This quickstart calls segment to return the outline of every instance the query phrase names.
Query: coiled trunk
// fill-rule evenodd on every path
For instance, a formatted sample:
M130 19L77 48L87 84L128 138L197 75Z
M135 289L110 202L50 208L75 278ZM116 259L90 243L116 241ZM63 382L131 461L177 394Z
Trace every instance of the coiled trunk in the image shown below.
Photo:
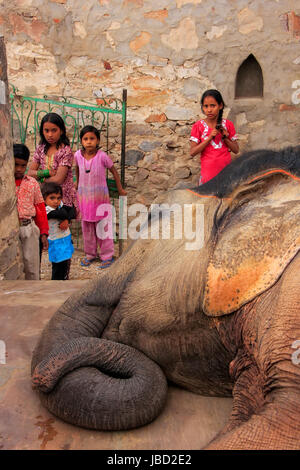
M32 377L33 387L39 390L40 398L44 406L55 415L69 423L90 429L103 430L121 430L135 428L151 422L161 411L165 403L167 392L167 383L164 375L159 366L134 348L102 339L82 337L72 340L51 352L47 358L42 361L36 366Z

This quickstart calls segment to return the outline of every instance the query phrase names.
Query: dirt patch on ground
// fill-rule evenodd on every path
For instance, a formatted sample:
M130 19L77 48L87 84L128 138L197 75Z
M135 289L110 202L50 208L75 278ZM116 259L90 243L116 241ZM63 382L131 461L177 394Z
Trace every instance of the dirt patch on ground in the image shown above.
M84 257L84 251L77 249L75 249L72 259L71 263L69 279L71 280L90 279L97 277L99 271L103 271L99 268L100 264L100 259L93 261L89 267L84 267L79 264ZM41 271L41 280L51 280L52 266L48 259L48 254L46 252L42 254ZM118 256L118 247L116 243L115 248L115 260Z
M72 239L75 250L73 254L71 263L69 279L72 280L91 279L97 276L102 269L99 268L101 262L99 258L92 262L89 267L83 267L80 263L85 256L83 248L83 244L81 226L81 222L76 220L77 221L72 221L71 227ZM51 280L52 269L52 265L48 258L48 253L44 252L42 255L41 268L41 280ZM122 243L122 249L124 250L126 247L126 243L125 239L123 242L116 240L114 246L114 258L117 259L120 251L119 247L119 243Z

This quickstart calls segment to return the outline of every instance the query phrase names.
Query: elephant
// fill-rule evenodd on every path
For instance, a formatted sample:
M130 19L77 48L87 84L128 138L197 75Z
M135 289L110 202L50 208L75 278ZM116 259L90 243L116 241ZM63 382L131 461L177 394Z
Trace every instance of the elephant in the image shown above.
M162 412L170 383L204 396L233 397L232 411L226 426L204 449L300 449L300 238L300 146L275 150L263 149L246 152L234 160L210 181L193 189L175 189L158 196L154 202L163 209L159 212L151 211L136 240L131 240L121 256L106 270L88 282L83 289L70 296L56 312L45 327L33 352L31 368L32 385L44 406L52 413L68 423L94 430L127 430L148 424ZM188 239L186 235L163 237L142 236L145 230L162 223L167 216L163 208L175 205L192 208L185 219L196 224L197 207L202 207L201 230L203 235L201 245L196 249L187 249Z

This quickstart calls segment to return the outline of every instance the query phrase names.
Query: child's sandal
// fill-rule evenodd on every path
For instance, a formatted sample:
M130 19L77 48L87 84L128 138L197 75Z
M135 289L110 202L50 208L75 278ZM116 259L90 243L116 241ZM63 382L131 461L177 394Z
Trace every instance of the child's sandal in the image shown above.
M90 260L85 257L80 263L81 266L85 267L89 267L91 265L91 261L93 260Z
M108 267L111 266L111 265L114 261L114 259L112 258L107 260L101 261L101 263L98 267L98 269L103 269Z

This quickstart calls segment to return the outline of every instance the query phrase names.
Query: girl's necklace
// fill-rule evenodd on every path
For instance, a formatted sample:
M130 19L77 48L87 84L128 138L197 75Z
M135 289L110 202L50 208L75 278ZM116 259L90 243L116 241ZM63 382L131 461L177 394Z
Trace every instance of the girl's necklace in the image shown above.
M96 154L89 160L91 160L91 164L89 169L87 168L86 167L86 159L84 156L84 165L85 173L90 173L92 167L93 161L94 158Z
M84 165L85 173L90 173L92 167L93 161L93 159L91 159L91 163L89 168L86 167L86 160L84 157Z
M48 153L49 151L49 149L46 155L47 157L47 165L48 169L52 169L53 164L54 160L54 157L57 152L57 149L55 149L54 152L50 153Z
M47 153L47 165L48 169L52 169L52 168L54 157L55 154L49 155Z

